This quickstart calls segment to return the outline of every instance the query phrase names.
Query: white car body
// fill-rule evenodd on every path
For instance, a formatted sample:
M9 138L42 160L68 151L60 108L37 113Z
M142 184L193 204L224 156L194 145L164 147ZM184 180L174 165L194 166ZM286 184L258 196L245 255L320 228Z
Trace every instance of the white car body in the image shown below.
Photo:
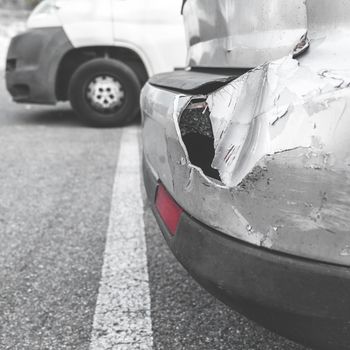
M95 68L96 74L107 65L119 65L127 76L128 83L124 82L124 86L129 86L129 98L134 100L138 99L136 92L152 75L185 67L187 55L185 33L181 13L182 0L153 0L148 2L143 0L44 0L34 9L27 22L27 30L13 38L7 53L6 68L6 80L7 88L15 102L24 103L55 104L59 101L71 101L73 108L77 99L71 88L77 72L89 66L88 62L99 60L99 65ZM76 109L77 114L84 116L95 114L92 104L88 113ZM98 112L103 120L105 113L112 114L105 110ZM130 93L130 82L134 87L134 93ZM123 117L134 112L125 110ZM83 98L85 103L88 98L85 91Z
M159 73L172 70L178 67L184 67L186 63L186 50L185 37L181 13L181 0L155 0L149 1L137 0L47 0L39 4L29 18L27 24L28 28L38 28L62 26L74 48L80 48L90 46L111 46L124 47L132 50L140 56L146 67L149 76Z

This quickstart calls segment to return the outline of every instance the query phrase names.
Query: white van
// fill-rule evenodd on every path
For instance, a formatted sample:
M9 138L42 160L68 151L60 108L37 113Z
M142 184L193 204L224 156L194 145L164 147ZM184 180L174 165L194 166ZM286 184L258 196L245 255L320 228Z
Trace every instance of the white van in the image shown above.
M54 104L59 101L70 101L77 114L90 124L103 126L124 125L134 118L139 110L139 99L140 89L150 76L179 67L184 67L186 62L186 47L181 14L181 0L44 0L35 9L28 20L26 32L13 38L8 52L6 66L6 81L8 90L16 102L27 103Z

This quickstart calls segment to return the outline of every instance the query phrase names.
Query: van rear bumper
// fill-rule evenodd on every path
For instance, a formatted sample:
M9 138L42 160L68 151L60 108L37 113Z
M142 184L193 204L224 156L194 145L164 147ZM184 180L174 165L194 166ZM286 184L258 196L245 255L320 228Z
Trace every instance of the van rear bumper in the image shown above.
M30 29L23 33L14 37L12 40L8 51L6 65L6 83L7 89L15 102L27 103L54 104L57 102L56 95L56 77L59 65L65 54L73 48L62 27L54 27L52 28L46 28Z

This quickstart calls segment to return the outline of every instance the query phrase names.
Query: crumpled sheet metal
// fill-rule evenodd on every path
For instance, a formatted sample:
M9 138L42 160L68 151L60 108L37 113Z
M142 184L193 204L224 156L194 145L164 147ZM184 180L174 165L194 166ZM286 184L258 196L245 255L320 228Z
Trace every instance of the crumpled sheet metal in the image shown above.
M211 94L194 98L206 99L214 134L215 156L212 166L219 171L222 183L209 178L198 168L190 163L186 148L182 141L179 120L183 111L191 101L191 96L178 94L148 86L144 89L143 96L145 118L145 154L157 174L182 207L200 221L242 241L297 256L343 265L350 266L350 136L350 47L347 42L350 34L350 3L342 1L306 0L308 18L312 19L306 31L310 44L309 50L295 60L292 52L283 58L261 65Z
M350 148L344 146L348 143L350 127L349 108L348 103L350 99L350 70L346 72L327 70L313 71L311 67L298 62L294 59L287 57L275 62L269 63L255 69L221 89L208 96L207 101L214 133L216 154L212 166L218 170L224 184L229 187L234 187L240 184L247 175L265 155L269 155L297 148L310 148L329 155L327 163L323 166L331 170L339 169L344 171L346 167L344 160L350 158Z

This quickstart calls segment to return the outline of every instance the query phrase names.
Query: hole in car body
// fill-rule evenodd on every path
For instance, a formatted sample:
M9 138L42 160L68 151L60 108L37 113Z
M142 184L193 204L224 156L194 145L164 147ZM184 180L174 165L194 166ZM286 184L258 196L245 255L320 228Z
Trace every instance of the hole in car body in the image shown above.
M210 118L210 111L206 102L204 99L193 99L181 115L179 124L182 138L187 150L190 162L194 165L202 169L203 173L207 176L217 180L221 181L218 170L213 168L212 164L215 154L213 129Z

